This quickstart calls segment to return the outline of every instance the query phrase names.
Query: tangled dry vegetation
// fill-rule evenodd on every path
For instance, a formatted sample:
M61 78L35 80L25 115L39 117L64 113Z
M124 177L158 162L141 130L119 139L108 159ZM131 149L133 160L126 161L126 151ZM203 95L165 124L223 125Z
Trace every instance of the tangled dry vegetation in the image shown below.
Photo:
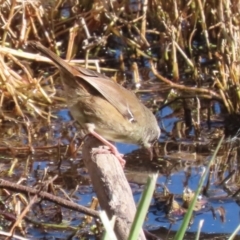
M239 113L240 109L239 56L240 33L239 29L240 17L240 2L236 0L207 1L203 0L173 0L168 1L156 0L79 0L54 0L50 1L26 0L0 0L0 141L0 150L10 149L14 153L18 151L33 151L42 143L41 150L46 151L50 144L56 143L56 133L60 128L53 130L50 125L58 121L55 110L65 106L65 100L63 96L58 72L48 59L41 56L28 46L28 41L34 40L40 42L54 51L73 64L82 64L89 68L100 71L112 76L115 80L132 87L141 82L141 88L135 91L153 93L158 109L163 103L172 102L172 89L174 89L174 99L194 98L199 110L203 98L208 100L210 106L212 101L218 101L227 114ZM9 123L13 123L13 128L3 128ZM62 138L69 138L68 133L62 133ZM134 82L129 83L129 79Z
M81 63L90 68L113 74L116 79L130 78L137 82L152 83L154 78L159 79L151 85L150 91L157 93L164 87L169 92L174 88L178 97L201 98L219 101L228 113L238 113L240 109L239 74L239 37L240 5L239 1L204 1L200 0L180 1L167 1L155 0L133 1L102 0L89 1L57 0L53 1L9 0L3 0L0 6L1 45L0 50L0 82L1 94L0 103L2 120L20 121L28 127L32 119L39 116L50 123L54 116L52 109L56 107L58 103L64 103L64 98L59 90L57 79L58 75L53 66L45 63L49 60L40 56L27 46L28 40L38 40L68 60L73 59L85 59L72 61L74 63ZM170 95L164 95L166 102ZM153 72L155 77L151 77Z

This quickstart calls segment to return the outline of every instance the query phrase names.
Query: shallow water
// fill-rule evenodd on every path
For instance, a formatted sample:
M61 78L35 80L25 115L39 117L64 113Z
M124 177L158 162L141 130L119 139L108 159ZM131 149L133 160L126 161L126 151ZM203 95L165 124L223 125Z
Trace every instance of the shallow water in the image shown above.
M178 134L175 140L170 133L173 132L176 125L180 118L175 116L171 108L166 107L158 114L161 118L160 124L162 131L161 137L159 143L159 154L158 158L162 161L155 160L141 163L136 163L137 159L141 159L142 153L135 145L117 144L118 150L126 155L127 162L126 169L126 173L131 185L136 203L140 198L144 182L138 181L146 179L149 171L156 171L156 166L161 166L158 168L160 172L157 184L166 186L180 204L182 203L181 197L186 179L186 173L190 176L187 181L187 185L193 192L197 186L205 165L209 160L219 138L217 134L219 129L223 127L223 123L217 120L213 121L211 129L207 129L207 126L203 121L202 126L202 135L200 139L194 139L194 129L190 132L189 136L180 138ZM13 182L18 180L20 176L26 176L26 180L22 183L28 186L32 186L42 180L47 168L48 176L59 176L53 183L58 186L57 191L59 195L64 197L63 190L69 195L77 186L77 190L72 197L76 203L89 206L92 198L95 195L90 184L90 180L81 160L81 151L77 155L66 151L66 146L71 140L76 130L72 125L70 115L66 109L62 109L56 113L59 118L56 123L49 126L42 126L37 133L37 137L32 139L34 146L48 146L56 144L61 140L60 148L59 152L54 149L38 149L33 153L29 153L27 146L25 150L15 153L14 156L2 152L1 159L2 172L7 171L10 167L14 158L18 158L18 163L11 176L4 175L4 179L10 180ZM196 215L192 224L187 231L196 233L200 219L204 219L204 223L201 232L218 234L223 233L228 234L232 233L239 223L239 207L233 198L224 199L227 195L223 189L216 184L221 180L217 171L212 178L208 193L212 197L206 197L206 207L203 207ZM157 230L162 227L176 231L180 226L183 215L172 214L171 217L172 224L165 213L157 208L157 204L153 200L144 226L149 230ZM67 228L63 230L57 230L52 227L48 229L27 224L26 233L32 239L65 239L72 234L73 230ZM49 223L57 223L56 217L57 215L54 204L44 201L42 205L44 212L40 211L38 206L27 215L35 221L43 221ZM83 214L63 209L61 218L63 222L67 222L71 227L76 227L83 222ZM226 210L226 221L222 222L216 212L217 219L214 219L210 208L216 208L220 206ZM2 131L2 136L6 141L27 142L27 140L20 134L6 138ZM223 173L222 177L227 175L232 168L237 169L237 162L233 161L230 167ZM80 237L89 232L90 225L83 227L80 231ZM237 185L232 179L229 184L233 188L233 192L237 189ZM44 135L47 131L53 138L44 139ZM60 169L57 168L60 156L62 156L62 163ZM8 133L7 128L13 128L9 122L8 125L2 126ZM93 234L88 234L86 239L94 239ZM161 193L161 187L157 187L156 192ZM30 162L26 168L26 163L27 157ZM162 163L168 163L162 167ZM218 109L216 105L214 109ZM63 191L59 191L60 187Z

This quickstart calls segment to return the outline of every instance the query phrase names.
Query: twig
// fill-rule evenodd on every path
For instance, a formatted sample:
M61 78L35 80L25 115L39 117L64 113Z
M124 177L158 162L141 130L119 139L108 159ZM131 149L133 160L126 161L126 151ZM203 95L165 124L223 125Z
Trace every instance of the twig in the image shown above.
M41 198L58 204L66 208L77 211L81 212L90 216L98 218L99 217L99 213L96 211L72 202L68 200L63 199L60 197L55 196L44 191L39 191L38 189L34 189L34 188L16 184L9 181L3 180L5 179L0 179L0 188L9 188L7 189L16 190L25 193L37 195Z

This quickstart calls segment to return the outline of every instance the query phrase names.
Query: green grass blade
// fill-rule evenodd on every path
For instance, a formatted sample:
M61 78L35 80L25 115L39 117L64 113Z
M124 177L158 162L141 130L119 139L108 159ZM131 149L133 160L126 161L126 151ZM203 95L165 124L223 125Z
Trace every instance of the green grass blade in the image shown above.
M204 221L202 218L199 223L198 229L197 232L195 239L195 240L199 240L200 235L201 231Z
M224 135L223 135L218 144L210 160L204 173L199 182L199 184L194 197L192 201L186 214L185 215L181 226L174 238L174 240L182 240L187 229L192 215L193 210L197 200L197 198L202 188L204 182L206 178L209 171L209 169L216 156L223 141L224 137Z
M233 240L236 235L237 235L240 230L240 223L238 226L231 235L228 240Z
M147 183L144 190L137 208L137 210L132 226L130 230L130 234L129 235L128 240L134 240L138 239L140 232L142 229L143 224L150 205L155 188L156 182L158 177L158 173L157 173L148 177Z
M102 239L105 240L117 240L117 238L113 229L114 229L115 218L113 217L112 221L110 221L105 211L100 211L99 215L102 222L104 226L105 230L105 232Z

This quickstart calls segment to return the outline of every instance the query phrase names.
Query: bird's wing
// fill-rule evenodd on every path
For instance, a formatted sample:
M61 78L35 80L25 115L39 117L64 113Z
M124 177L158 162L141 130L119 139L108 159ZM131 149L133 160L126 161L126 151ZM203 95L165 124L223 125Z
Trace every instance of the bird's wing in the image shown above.
M99 73L80 67L71 66L66 62L50 50L41 44L35 41L29 41L28 44L41 52L45 55L49 57L59 68L61 72L66 72L71 75L75 77L74 79L79 80L79 84L81 84L82 79L95 89L106 99L126 118L130 121L136 121L136 115L141 114L142 106L135 94L119 85L111 79Z
M135 113L137 109L139 106L139 100L134 93L124 88L120 85L115 82L111 79L101 74L91 71L91 72L86 69L80 68L78 67L79 72L78 76L79 78L84 80L94 88L106 99L126 118L130 121L136 121L135 117ZM141 104L140 104L141 107L143 105Z

